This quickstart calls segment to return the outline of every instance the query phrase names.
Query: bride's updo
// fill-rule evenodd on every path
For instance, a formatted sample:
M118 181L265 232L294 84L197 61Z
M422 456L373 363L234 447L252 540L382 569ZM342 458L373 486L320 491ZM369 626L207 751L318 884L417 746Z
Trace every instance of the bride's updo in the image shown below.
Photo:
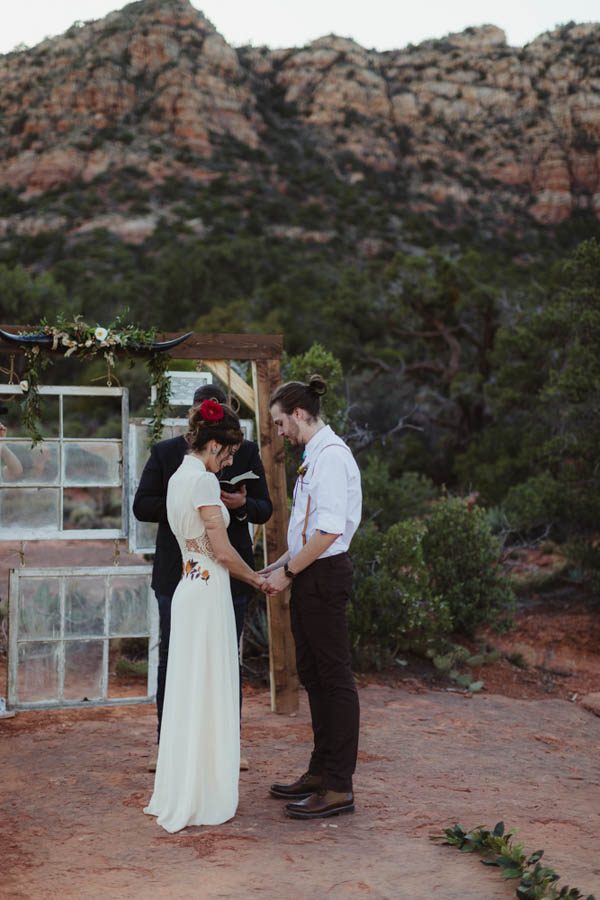
M327 389L326 381L320 375L314 374L309 379L308 383L293 381L280 385L272 394L270 400L270 407L277 404L285 415L291 415L295 409L299 408L307 411L311 418L318 418L320 414L321 397L326 393Z
M195 451L202 451L212 439L224 447L228 447L241 444L243 436L238 417L230 407L213 399L206 399L190 410L188 421L189 425L188 430L185 436L189 449Z

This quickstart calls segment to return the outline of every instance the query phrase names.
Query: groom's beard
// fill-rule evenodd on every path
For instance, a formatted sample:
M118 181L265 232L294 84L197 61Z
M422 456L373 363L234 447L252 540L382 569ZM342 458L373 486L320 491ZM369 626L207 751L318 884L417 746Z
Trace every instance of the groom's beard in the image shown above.
M294 446L296 446L302 443L299 436L300 432L300 428L298 424L292 420L288 425L288 432L286 436L287 440Z

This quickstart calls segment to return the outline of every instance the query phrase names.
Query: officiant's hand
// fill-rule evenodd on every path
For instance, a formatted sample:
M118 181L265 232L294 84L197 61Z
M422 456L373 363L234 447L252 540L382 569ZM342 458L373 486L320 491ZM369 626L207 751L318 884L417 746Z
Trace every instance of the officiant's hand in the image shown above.
M242 485L240 491L229 493L230 492L221 491L221 500L228 510L234 510L239 509L246 505L247 493L246 485Z

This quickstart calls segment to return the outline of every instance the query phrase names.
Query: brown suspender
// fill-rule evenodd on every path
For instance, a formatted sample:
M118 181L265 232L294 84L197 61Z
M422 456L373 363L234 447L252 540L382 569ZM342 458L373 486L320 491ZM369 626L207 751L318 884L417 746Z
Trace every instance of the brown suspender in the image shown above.
M307 541L306 535L309 515L311 503L311 498L309 494L306 511L302 533L302 545L305 546Z

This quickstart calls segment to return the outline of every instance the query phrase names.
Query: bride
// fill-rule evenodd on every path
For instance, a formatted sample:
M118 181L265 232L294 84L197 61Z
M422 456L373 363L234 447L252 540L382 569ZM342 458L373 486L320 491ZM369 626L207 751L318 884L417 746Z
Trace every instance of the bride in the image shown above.
M144 812L157 817L157 823L170 833L189 826L221 824L234 816L238 802L239 757L240 750L238 649L229 574L261 590L266 582L235 551L226 535L230 515L220 499L220 488L216 473L229 464L243 437L238 419L231 409L213 400L205 400L190 412L187 436L189 452L168 483L167 512L169 524L178 541L183 558L183 573L173 598L169 655L163 715L153 795Z

